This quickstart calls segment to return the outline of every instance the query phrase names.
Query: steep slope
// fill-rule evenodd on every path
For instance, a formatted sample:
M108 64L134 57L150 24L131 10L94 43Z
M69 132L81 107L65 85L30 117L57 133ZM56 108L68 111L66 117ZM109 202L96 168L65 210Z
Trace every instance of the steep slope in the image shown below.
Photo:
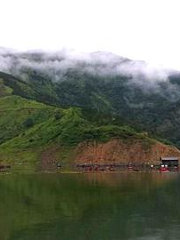
M12 91L12 89L6 86L1 78L0 79L0 97L2 97L6 96L11 95Z
M55 108L37 102L24 99L18 96L7 96L3 98L0 98L0 112L1 116L0 121L0 144L6 141L18 136L24 132L24 131L45 120L52 116L54 110L55 113Z
M23 53L25 54L15 56L16 62L9 71L17 76L16 77L0 72L0 78L2 83L5 88L0 95L12 94L56 106L60 106L65 108L74 107L80 107L87 111L99 112L116 118L118 117L124 122L142 131L148 131L150 135L165 139L180 147L180 141L180 74L177 72L172 74L167 71L160 71L156 74L156 70L149 69L145 62L133 61L108 54L96 53L90 55L88 59L74 59L63 55L59 56L55 54L50 55L42 53Z
M0 153L2 162L8 162L16 165L19 164L30 166L37 166L43 152L56 146L63 152L62 149L68 154L69 149L75 147L79 143L86 140L106 141L113 136L125 136L129 134L135 135L136 133L126 127L120 126L111 126L110 124L106 127L95 125L95 120L93 124L83 115L80 109L74 108L65 109L65 110L22 98L18 96L13 95L0 98L0 110L1 114L0 123L0 131L1 135L0 140Z
M163 144L159 142L148 139L140 139L132 138L127 141L120 139L112 139L105 143L99 143L95 142L91 143L83 143L78 145L77 152L76 162L81 164L85 163L104 164L120 164L118 163L125 164L130 164L128 163L135 164L160 164L160 158L163 157L170 157L168 156L180 157L180 151L176 148L172 146L168 146Z
M48 78L44 77L38 75L32 71L28 71L28 81L24 81L20 79L22 78L14 77L13 75L2 72L0 72L0 78L1 82L6 88L10 89L11 94L20 96L26 98L35 100L46 103L54 104L58 102L55 95L56 95L55 91L53 90L54 86L53 84Z
M1 111L0 126L1 139L0 146L0 159L1 163L9 163L16 169L31 169L54 170L58 162L62 163L64 167L69 169L76 161L87 160L90 158L95 159L103 160L111 159L111 161L119 161L120 158L114 158L115 155L123 158L126 151L126 160L128 163L131 158L132 153L128 151L127 146L132 147L140 142L149 152L147 153L150 159L154 150L150 147L157 144L157 141L150 138L145 134L138 133L128 126L111 118L107 118L103 115L99 115L98 122L94 116L90 117L90 114L85 113L78 108L72 108L64 109L47 105L23 98L18 96L13 95L0 98L0 113ZM95 143L104 146L104 152L100 159L98 151L93 151L92 156L88 150ZM175 148L163 145L165 149L175 149L172 151L165 151L163 157L171 153L179 156L179 151ZM110 152L106 151L106 146L112 146L112 142L117 142L118 140L119 144L114 144ZM138 154L144 156L142 148L137 148ZM141 160L146 161L147 157ZM125 145L127 149L124 152ZM158 156L162 153L161 151Z

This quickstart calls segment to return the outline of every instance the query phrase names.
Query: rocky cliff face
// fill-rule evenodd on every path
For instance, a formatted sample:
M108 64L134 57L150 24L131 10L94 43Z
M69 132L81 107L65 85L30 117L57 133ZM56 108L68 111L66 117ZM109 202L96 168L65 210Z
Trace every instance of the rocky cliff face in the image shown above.
M76 163L127 163L155 163L159 163L160 157L180 157L180 152L177 148L170 146L165 145L159 142L148 142L140 139L138 140L125 141L117 139L113 139L105 143L99 143L95 142L91 143L82 143L78 145L77 152Z

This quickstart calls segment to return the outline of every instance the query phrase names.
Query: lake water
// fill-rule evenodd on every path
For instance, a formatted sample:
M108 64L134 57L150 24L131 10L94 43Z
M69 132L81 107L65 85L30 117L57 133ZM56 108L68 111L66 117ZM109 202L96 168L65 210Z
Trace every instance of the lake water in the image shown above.
M171 240L180 239L180 176L175 173L151 173L147 174L139 173L99 173L93 174L88 173L84 174L21 174L0 175L0 240L107 240Z

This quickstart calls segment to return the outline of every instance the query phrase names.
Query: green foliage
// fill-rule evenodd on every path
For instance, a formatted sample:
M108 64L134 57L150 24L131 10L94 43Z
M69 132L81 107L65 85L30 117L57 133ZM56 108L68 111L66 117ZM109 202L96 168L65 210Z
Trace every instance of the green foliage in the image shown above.
M12 89L11 88L6 86L4 83L3 79L0 78L0 97L2 97L7 96L12 94Z
M0 143L4 142L20 135L35 124L37 124L50 117L51 117L52 113L55 109L54 107L50 107L40 103L38 103L34 101L27 100L17 96L10 96L8 97L0 98L0 110L1 114L0 123Z
M60 112L58 111L56 111L54 116L56 120L58 120L62 117Z
M29 118L26 120L25 121L23 124L25 128L29 128L33 126L34 124L33 120L30 118Z
M1 115L0 122L0 151L1 161L12 162L16 164L23 161L27 161L30 165L34 165L39 159L40 153L49 146L55 144L62 146L66 149L70 149L74 147L79 143L83 141L100 141L105 142L112 138L119 138L125 141L130 141L134 139L140 139L144 142L144 147L147 148L155 142L147 136L162 139L165 144L171 142L180 147L180 129L179 102L175 103L169 100L168 86L164 83L159 85L159 89L164 91L164 95L154 92L146 92L131 83L131 79L120 76L110 77L86 74L76 71L69 71L66 75L66 81L54 82L45 76L31 70L26 69L25 72L27 76L24 81L7 74L0 72L0 111ZM140 132L148 132L148 136ZM68 156L69 150L64 154ZM177 80L172 84L177 84Z
M106 126L96 127L90 128L84 132L84 139L102 141L107 141L112 138L118 138L125 139L136 138L138 135L135 131L128 127L123 127L112 125L108 125Z
M58 146L65 146L64 150L77 146L80 142L87 141L96 141L105 142L112 138L119 138L128 141L139 138L144 139L147 138L138 133L130 127L111 117L105 119L105 115L98 113L98 115L94 117L94 111L87 111L89 112L83 111L79 108L73 108L63 109L50 106L40 103L22 98L18 96L8 96L0 99L0 109L1 113L0 124L0 149L1 161L4 161L12 163L16 165L21 164L27 164L27 168L38 163L40 152L54 144Z
M44 75L36 72L30 69L24 69L23 71L26 75L26 79L23 81L10 75L4 73L0 73L0 77L4 87L9 89L9 94L15 94L30 99L56 106L67 107L81 107L85 113L85 117L91 115L92 121L99 122L99 127L103 124L107 124L107 118L109 122L111 122L110 117L115 119L114 124L119 124L119 119L123 124L125 123L141 131L146 131L153 136L160 137L180 146L180 126L179 105L179 101L172 100L177 96L172 95L169 89L168 81L157 83L158 91L149 91L147 85L147 92L132 82L131 77L117 76L105 76L93 75L81 72L80 69L67 71L64 77L65 81L55 82ZM175 88L179 88L179 76L174 79L171 79L171 83ZM8 89L0 91L0 96L8 93ZM55 114L56 121L60 119L60 115ZM104 121L101 116L98 121L98 115L105 116ZM90 114L86 110L87 108ZM94 112L94 115L90 113Z

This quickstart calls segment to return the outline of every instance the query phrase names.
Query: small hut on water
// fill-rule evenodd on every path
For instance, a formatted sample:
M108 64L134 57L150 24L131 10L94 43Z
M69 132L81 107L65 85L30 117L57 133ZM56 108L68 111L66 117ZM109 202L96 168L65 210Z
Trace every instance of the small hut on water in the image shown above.
M166 165L165 166L167 165L169 167L178 167L179 165L179 159L176 157L161 157L160 159L162 163L162 165Z

